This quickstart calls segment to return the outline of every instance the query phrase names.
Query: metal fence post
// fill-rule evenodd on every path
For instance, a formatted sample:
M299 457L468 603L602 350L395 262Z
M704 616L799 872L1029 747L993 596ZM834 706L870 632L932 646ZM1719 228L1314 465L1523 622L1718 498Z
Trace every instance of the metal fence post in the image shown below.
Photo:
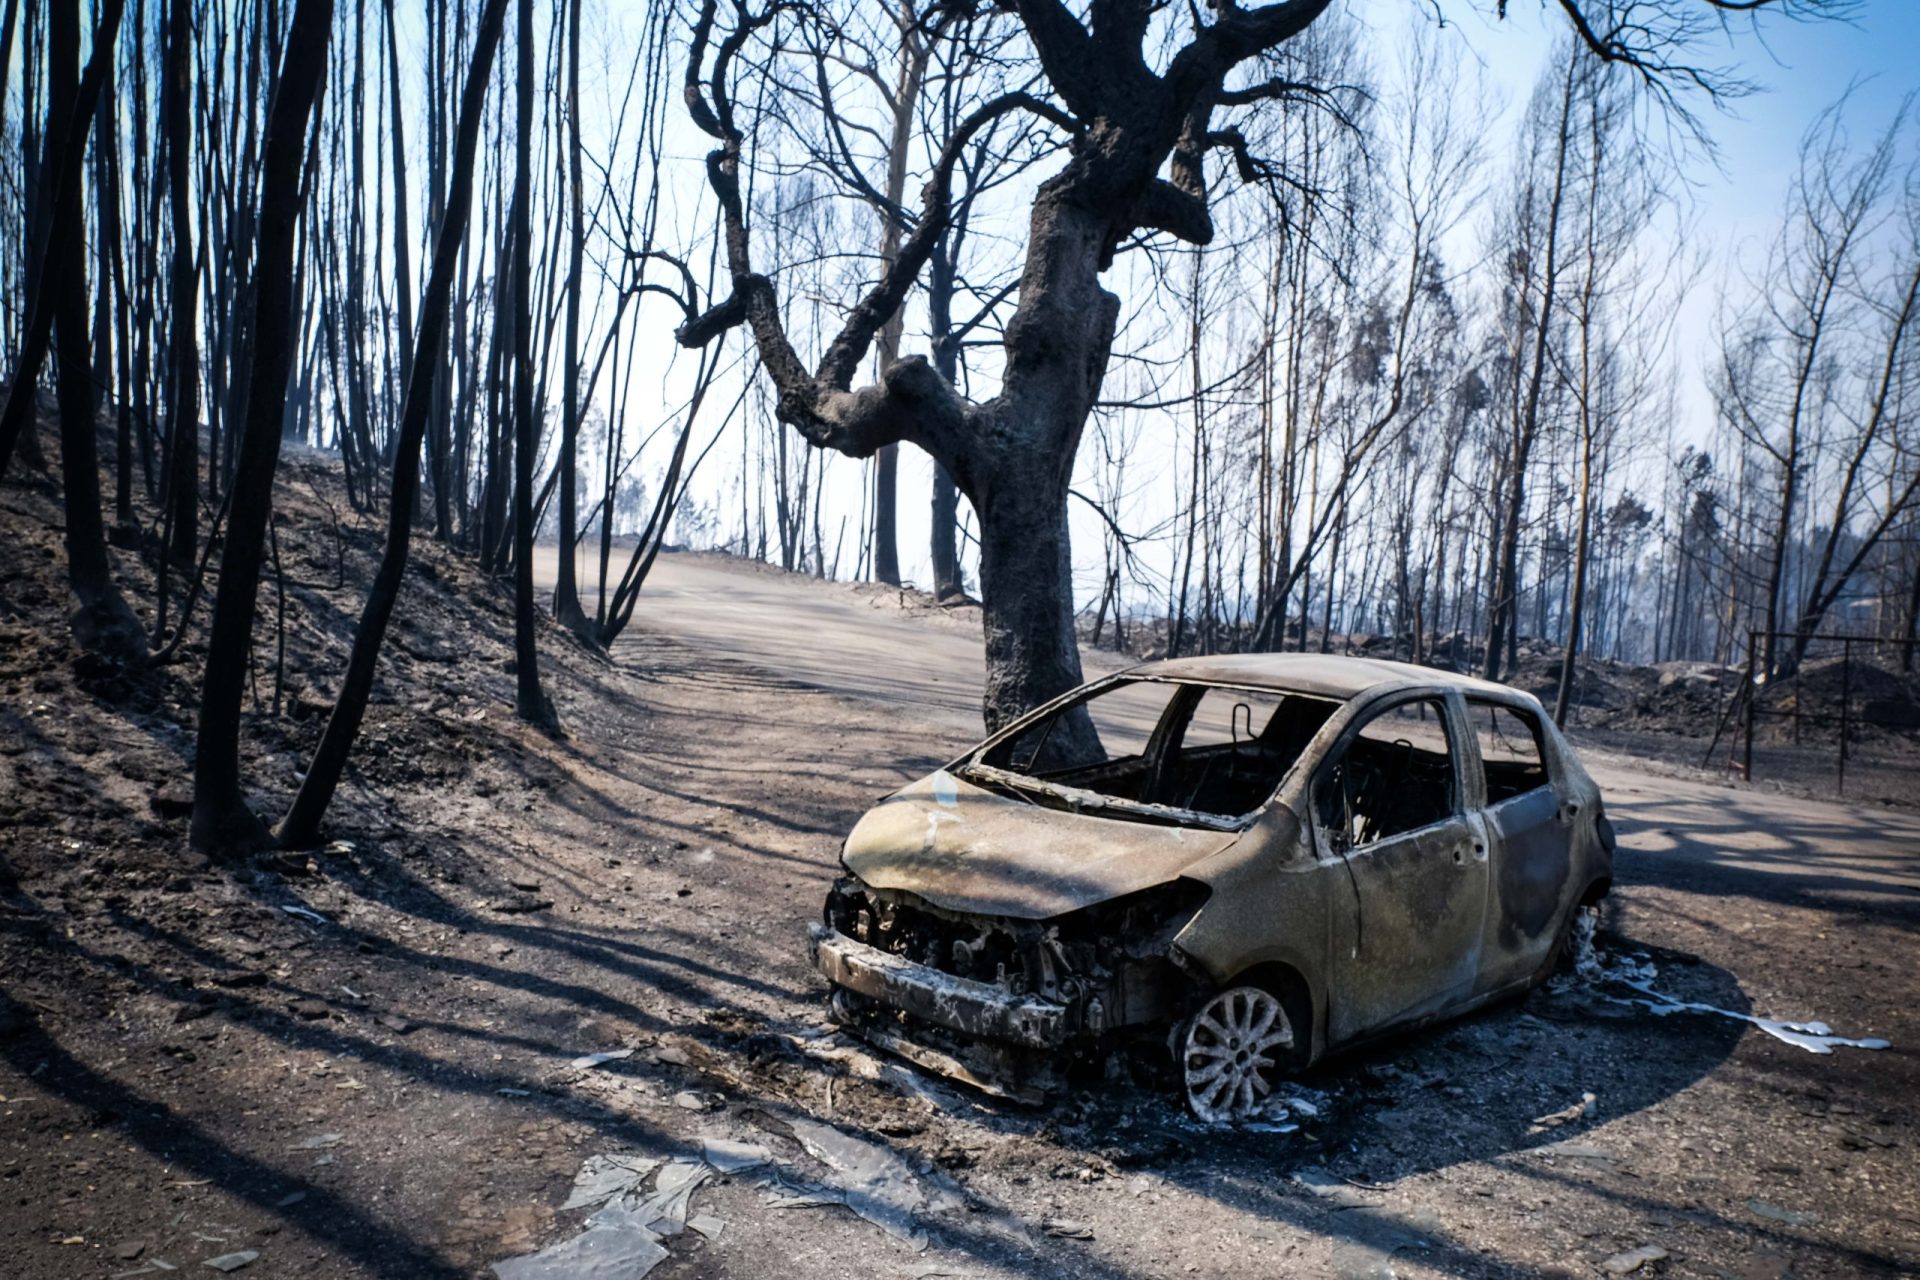
M1750 631L1747 669L1745 683L1743 780L1750 783L1752 779L1753 743L1757 694L1755 683L1756 671L1756 643L1757 633Z
M1840 733L1838 767L1838 793L1844 797L1845 782L1848 753L1851 656L1851 638L1843 639L1842 682L1840 713Z

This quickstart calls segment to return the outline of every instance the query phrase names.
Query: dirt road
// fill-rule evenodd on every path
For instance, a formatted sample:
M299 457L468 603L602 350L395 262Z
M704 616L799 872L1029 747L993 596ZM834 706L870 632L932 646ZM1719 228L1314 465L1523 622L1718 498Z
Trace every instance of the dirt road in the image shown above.
M974 738L979 642L967 619L908 609L873 592L692 557L665 559L610 662L545 632L541 663L569 737L550 744L511 719L511 614L460 559L428 544L399 615L377 698L323 850L219 869L186 855L180 785L191 684L175 675L146 702L95 698L69 676L56 591L29 622L0 622L0 1276L107 1277L253 1255L235 1274L328 1277L468 1276L581 1233L588 1210L562 1207L590 1157L681 1159L699 1224L669 1238L656 1277L963 1277L1584 1276L1637 1255L1640 1275L1771 1277L1905 1274L1920 1266L1920 1062L1913 959L1920 922L1920 824L1911 813L1726 789L1622 761L1599 762L1625 848L1601 937L1608 952L1648 954L1663 991L1731 1011L1817 1019L1895 1047L1815 1056L1720 1015L1654 1016L1582 995L1539 996L1326 1064L1303 1082L1319 1099L1294 1132L1210 1131L1126 1079L1036 1112L946 1088L825 1035L823 992L803 949L844 832L873 799ZM248 772L263 812L285 805L338 666L328 621L358 608L354 587L327 588L329 560L310 566L295 642L316 646L288 692L289 714L252 725ZM772 1165L704 1164L713 1138L764 1149ZM850 1198L894 1232L804 1188L874 1175ZM349 546L348 573L370 573L379 535L367 529Z
M983 647L976 627L957 618L934 625L900 611L891 594L878 589L819 582L726 557L670 554L662 556L646 586L639 613L646 630L628 632L615 654L643 663L649 631L668 634L700 652L752 665L794 684L909 712L916 721L938 727L960 743L979 737ZM1737 789L1681 770L1588 749L1583 754L1604 789L1633 853L1660 857L1691 873L1710 867L1731 877L1766 875L1797 892L1817 890L1822 901L1869 907L1882 896L1920 891L1920 814L1907 810L1820 803L1783 791ZM1113 654L1088 650L1082 660L1090 676L1122 665Z
M1618 1137L1641 1129L1622 1189L1579 1187L1601 1158L1566 1161L1548 1177L1533 1169L1516 1184L1565 1183L1568 1194L1609 1204L1603 1236L1614 1239L1623 1206L1645 1194L1652 1238L1707 1224L1756 1237L1757 1271L1723 1243L1674 1266L1679 1274L1769 1274L1771 1249L1787 1259L1796 1244L1826 1243L1798 1259L1803 1273L1845 1273L1920 1256L1920 1203L1912 1153L1873 1172L1859 1152L1910 1142L1912 1110L1902 1093L1914 1083L1920 1028L1912 997L1920 987L1906 959L1920 913L1920 818L1913 811L1822 802L1802 795L1734 787L1681 770L1588 750L1586 758L1604 788L1622 837L1621 882L1607 919L1613 947L1655 946L1720 1006L1775 1017L1822 1018L1847 1033L1892 1037L1892 1052L1817 1057L1716 1019L1684 1019L1652 1030L1659 1047L1647 1061L1623 1044L1603 1047L1581 1066L1624 1081L1616 1091L1598 1088L1600 1111ZM939 735L916 755L940 756L977 735L981 644L971 625L903 617L885 592L805 580L716 556L664 556L642 602L647 626L707 654L735 659L799 685L854 700ZM1432 1109L1431 1121L1451 1128L1488 1100L1476 1088L1444 1087L1455 1068L1428 1066L1432 1041L1408 1041L1425 1085L1450 1101ZM1650 1169L1663 1167L1691 1187L1732 1176L1753 1195L1709 1208L1684 1193L1659 1212ZM1552 1196L1534 1203L1476 1189L1496 1218L1569 1226L1590 1210L1551 1211ZM1451 1165L1465 1155L1403 1113L1389 1150ZM1764 1215L1772 1199L1829 1202L1829 1210L1789 1210L1790 1225ZM1387 1182L1405 1175L1376 1148L1359 1159ZM1491 1171L1512 1154L1496 1143L1463 1162ZM622 642L620 656L643 663L649 636L639 631ZM1730 1110L1717 1116L1693 1108L1724 1091ZM1479 1030L1517 1017L1512 1010L1470 1023ZM1089 673L1116 665L1108 654L1088 654ZM1570 1046L1526 1045L1555 1059ZM1850 1198L1868 1186L1877 1210ZM1847 1125L1875 1127L1862 1140ZM1364 1065L1357 1079L1376 1085Z

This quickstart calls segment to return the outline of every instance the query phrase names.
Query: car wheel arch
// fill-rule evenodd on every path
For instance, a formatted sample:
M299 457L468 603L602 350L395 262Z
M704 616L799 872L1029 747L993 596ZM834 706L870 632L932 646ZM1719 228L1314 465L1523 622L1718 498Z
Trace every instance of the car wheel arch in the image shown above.
M1207 995L1238 987L1252 986L1267 992L1279 1000L1293 1026L1296 1040L1295 1054L1286 1069L1293 1070L1307 1066L1319 1057L1322 1047L1322 1019L1324 1003L1319 992L1298 967L1280 960L1263 960L1243 968Z

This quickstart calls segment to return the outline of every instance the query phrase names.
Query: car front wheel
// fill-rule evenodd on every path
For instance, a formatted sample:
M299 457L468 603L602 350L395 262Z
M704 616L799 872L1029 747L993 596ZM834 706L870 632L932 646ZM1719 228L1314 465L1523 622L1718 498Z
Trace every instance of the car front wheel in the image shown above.
M1185 1023L1180 1041L1182 1076L1188 1106L1196 1117L1211 1124L1244 1120L1264 1106L1279 1066L1294 1044L1294 1028L1279 998L1257 987L1240 986L1216 994Z

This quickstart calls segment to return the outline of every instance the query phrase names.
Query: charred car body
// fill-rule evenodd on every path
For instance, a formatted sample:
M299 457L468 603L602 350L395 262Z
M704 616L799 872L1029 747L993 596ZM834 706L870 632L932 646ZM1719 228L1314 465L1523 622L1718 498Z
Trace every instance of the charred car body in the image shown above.
M1393 662L1305 655L1261 655L1162 661L1096 681L1029 714L948 766L886 798L855 826L811 947L841 1023L921 1065L1020 1097L1043 1094L1077 1065L1096 1066L1130 1043L1168 1044L1189 1106L1205 1119L1241 1117L1260 1108L1276 1077L1342 1046L1471 1008L1539 981L1567 944L1578 911L1608 891L1614 840L1596 786L1534 698L1506 687Z

